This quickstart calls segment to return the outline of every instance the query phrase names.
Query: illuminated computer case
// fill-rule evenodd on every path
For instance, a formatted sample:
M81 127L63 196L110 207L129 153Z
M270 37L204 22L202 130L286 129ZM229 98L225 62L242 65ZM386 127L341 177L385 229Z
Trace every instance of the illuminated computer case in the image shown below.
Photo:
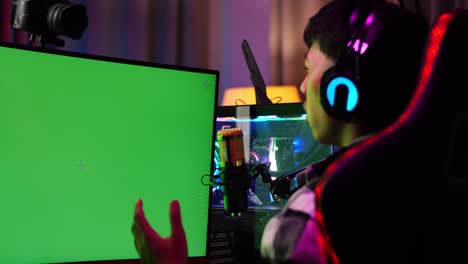
M227 127L234 128L241 128L243 132L244 148L247 163L269 163L269 173L273 179L292 173L308 165L321 160L331 154L333 147L319 144L313 137L310 128L307 123L302 103L292 103L288 104L278 104L243 106L224 106L217 109L216 131ZM224 209L221 186L215 184L212 188L212 202L210 222L210 241L209 246L211 263L245 263L255 261L259 256L259 245L264 226L272 216L279 212L287 201L286 199L275 200L261 177L257 177L251 181L248 198L248 209L240 216L232 217ZM219 165L219 146L215 141L214 154L214 163ZM291 188L298 186L298 182L293 181Z

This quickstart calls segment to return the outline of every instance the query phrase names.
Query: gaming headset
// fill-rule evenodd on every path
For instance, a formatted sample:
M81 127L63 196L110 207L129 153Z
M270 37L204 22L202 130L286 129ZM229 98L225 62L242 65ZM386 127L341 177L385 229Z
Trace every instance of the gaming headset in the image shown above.
M351 14L349 21L349 25L346 45L337 60L336 64L327 70L323 75L321 80L320 93L321 103L325 111L335 119L347 122L357 122L362 119L363 101L365 101L365 80L361 79L360 64L360 59L372 45L378 34L380 25L379 16L379 6L383 1L365 1L359 1L359 3Z

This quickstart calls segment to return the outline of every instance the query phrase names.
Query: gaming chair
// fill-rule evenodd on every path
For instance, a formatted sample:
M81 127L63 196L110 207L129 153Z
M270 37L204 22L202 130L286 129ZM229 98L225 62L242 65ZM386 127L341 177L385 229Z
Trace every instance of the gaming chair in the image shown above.
M455 9L439 16L431 28L425 50L419 83L409 105L397 121L385 130L367 139L355 147L348 150L328 168L316 190L318 198L318 219L326 230L325 240L338 263L456 263L447 261L452 258L460 258L465 245L454 239L468 239L461 227L466 223L468 174L466 154L468 147L468 81L468 11ZM442 251L449 245L449 251Z

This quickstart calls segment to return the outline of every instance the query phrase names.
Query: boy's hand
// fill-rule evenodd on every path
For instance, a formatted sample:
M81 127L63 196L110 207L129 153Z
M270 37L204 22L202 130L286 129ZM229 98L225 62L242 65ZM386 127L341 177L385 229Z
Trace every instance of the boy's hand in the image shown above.
M170 204L171 235L166 238L162 238L149 224L144 214L142 201L140 198L136 204L135 208L134 219L132 227L132 232L134 236L134 243L140 257L142 264L185 264L188 260L188 251L186 238L182 223L179 203L175 200Z

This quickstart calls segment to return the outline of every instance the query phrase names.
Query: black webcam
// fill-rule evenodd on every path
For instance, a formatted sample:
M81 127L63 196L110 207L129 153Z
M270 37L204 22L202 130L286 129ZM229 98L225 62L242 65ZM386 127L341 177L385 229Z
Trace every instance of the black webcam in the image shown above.
M58 38L59 34L74 39L80 39L88 25L88 19L85 5L75 5L66 0L13 0L12 5L12 10L10 24L13 29L26 31L30 33L30 41L39 43L43 46L50 44L60 47L65 46L65 41Z

